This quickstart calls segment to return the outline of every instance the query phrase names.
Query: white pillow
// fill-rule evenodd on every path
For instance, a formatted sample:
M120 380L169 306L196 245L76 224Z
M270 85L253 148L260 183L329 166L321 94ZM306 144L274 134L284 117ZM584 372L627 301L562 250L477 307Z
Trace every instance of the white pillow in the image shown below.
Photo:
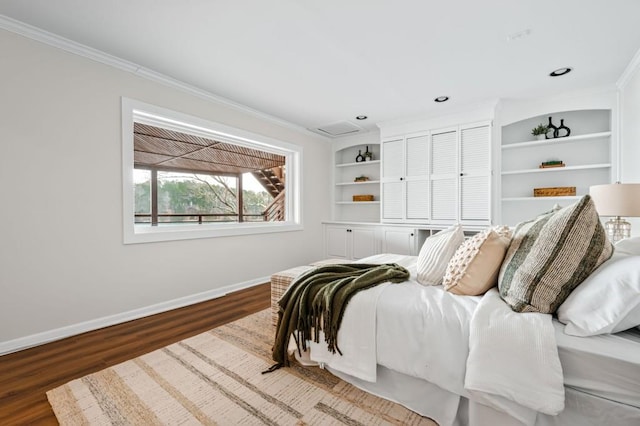
M560 307L557 312L559 321L566 324L565 333L576 336L591 336L600 334L615 333L640 325L640 256L630 256L619 253L615 253L611 259L605 262L574 290Z
M615 252L627 255L640 255L640 237L635 237L631 238L628 238L621 240L615 244Z
M448 264L457 249L464 240L464 234L461 225L455 225L431 236L426 239L420 251L417 262L417 280L420 284L427 285L441 285Z

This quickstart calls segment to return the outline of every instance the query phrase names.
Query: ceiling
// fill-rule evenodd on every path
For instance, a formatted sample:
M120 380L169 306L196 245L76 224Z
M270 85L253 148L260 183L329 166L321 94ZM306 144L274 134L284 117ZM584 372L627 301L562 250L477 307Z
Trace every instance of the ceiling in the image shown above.
M76 0L0 0L1 14L137 64L268 115L310 129L333 125L357 125L368 131L376 128L376 123L436 115L495 100L537 98L561 92L615 84L640 47L639 0L394 0L241 0L120 0L98 1ZM554 78L547 76L552 70L566 66L574 68L570 75ZM441 105L432 101L443 94L451 98ZM368 115L368 120L356 121L356 115Z

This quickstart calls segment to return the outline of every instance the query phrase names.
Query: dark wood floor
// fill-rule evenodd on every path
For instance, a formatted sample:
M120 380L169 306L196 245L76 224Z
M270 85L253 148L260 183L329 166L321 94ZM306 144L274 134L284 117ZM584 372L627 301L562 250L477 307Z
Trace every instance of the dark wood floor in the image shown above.
M213 300L90 332L4 356L0 356L0 426L34 424L41 425L58 424L47 400L45 392L69 381L138 356L267 308L270 304L270 284L266 283Z

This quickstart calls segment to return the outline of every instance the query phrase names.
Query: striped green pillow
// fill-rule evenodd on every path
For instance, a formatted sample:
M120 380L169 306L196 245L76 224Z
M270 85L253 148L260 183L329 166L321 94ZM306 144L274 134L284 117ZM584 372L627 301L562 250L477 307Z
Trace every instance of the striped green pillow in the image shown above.
M601 224L593 202L588 194L573 205L546 213L534 219L517 225L499 274L499 288L501 297L517 312L531 312L554 313L575 287L588 277L598 266L611 257L613 249Z

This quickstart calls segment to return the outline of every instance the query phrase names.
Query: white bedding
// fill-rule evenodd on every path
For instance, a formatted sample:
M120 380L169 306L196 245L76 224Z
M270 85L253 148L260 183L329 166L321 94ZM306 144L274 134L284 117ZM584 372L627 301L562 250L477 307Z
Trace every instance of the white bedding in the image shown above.
M357 365L355 376L370 382L372 377L357 372L375 369L374 361L385 368L412 377L425 380L448 392L440 396L442 407L448 407L446 412L440 411L438 420L442 424L453 424L458 408L460 396L501 409L525 424L534 424L537 413L502 397L486 398L486 394L470 393L465 387L465 377L469 348L470 326L475 310L482 297L457 296L442 290L441 286L432 287L419 285L415 280L415 257L395 255L377 255L360 261L368 263L378 263L395 262L404 266L411 272L410 280L401 284L388 284L380 292L374 318L357 315L357 326L352 329L346 320L348 311L354 308L355 297L349 305L339 335L348 340L350 334L367 335L369 340L364 346L377 348L375 356L355 357ZM541 389L548 385L553 389L550 399L542 401L543 410L552 413L563 409L558 404L558 397L563 401L562 374L555 350L555 360L551 353L550 376L542 375L544 362L525 380L534 380L539 376ZM548 324L541 328L546 330L544 335L534 334L533 338L546 342L541 352L548 351L550 342L556 347L553 327L549 316ZM501 396L519 400L513 393L522 391L510 389ZM362 333L362 326L372 322L369 328L376 331L372 334ZM527 345L519 348L521 358L526 358ZM341 372L351 375L349 368L344 368L350 361L339 367ZM518 366L514 363L518 360L517 355L512 364L516 368L526 368L526 364ZM530 408L541 410L534 399ZM480 364L472 367L478 371L484 367ZM527 404L526 396L518 401ZM532 322L534 328L540 323Z
M465 389L472 393L473 399L509 413L525 424L535 424L536 412L556 415L564 409L565 394L562 368L560 362L551 315L538 313L516 313L501 299L497 289L492 288L483 296L472 317L469 344L470 348L465 379ZM514 407L510 400L527 408Z

